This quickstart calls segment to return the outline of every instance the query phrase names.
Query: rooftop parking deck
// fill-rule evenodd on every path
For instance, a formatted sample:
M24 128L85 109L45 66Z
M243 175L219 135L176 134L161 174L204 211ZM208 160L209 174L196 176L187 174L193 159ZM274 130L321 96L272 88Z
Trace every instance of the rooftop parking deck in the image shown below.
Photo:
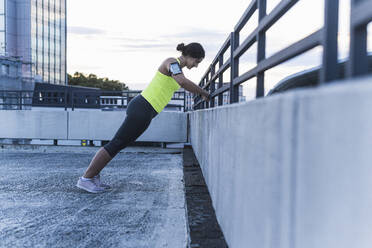
M13 146L3 145L0 150L0 221L0 247L164 247L187 247L187 230L182 165L182 149L166 149L150 147L128 147L120 152L104 169L101 173L102 182L109 183L113 188L110 192L99 194L91 194L80 189L75 186L79 176L83 174L98 148L94 147L32 146Z

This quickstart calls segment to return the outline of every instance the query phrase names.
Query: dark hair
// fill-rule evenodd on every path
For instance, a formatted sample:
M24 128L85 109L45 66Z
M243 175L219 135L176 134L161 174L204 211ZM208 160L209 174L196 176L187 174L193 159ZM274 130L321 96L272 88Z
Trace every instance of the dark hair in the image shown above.
M199 59L200 58L204 58L205 56L205 52L201 44L197 43L193 42L195 43L191 43L185 46L184 43L178 44L177 48L177 51L181 51L183 56L188 56Z

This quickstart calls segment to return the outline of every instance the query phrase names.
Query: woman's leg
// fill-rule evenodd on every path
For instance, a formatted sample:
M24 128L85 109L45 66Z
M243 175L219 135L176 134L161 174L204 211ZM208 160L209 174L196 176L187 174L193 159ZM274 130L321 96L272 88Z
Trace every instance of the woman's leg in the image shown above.
M104 147L110 155L112 157L116 156L120 151L126 147L132 142L136 140L148 127L151 121L151 116L141 113L128 114L124 122L119 129L112 140L107 144Z
M157 114L150 104L140 95L132 100L129 104L127 110L127 115L123 123L117 132L112 140L98 151L91 162L84 175L85 178L91 178L99 174L102 169L116 156L119 151L125 148L129 144L137 139L148 127L151 121Z
M83 177L88 178L92 178L100 173L100 172L109 162L112 158L108 152L106 151L104 147L101 147L97 152L93 158Z

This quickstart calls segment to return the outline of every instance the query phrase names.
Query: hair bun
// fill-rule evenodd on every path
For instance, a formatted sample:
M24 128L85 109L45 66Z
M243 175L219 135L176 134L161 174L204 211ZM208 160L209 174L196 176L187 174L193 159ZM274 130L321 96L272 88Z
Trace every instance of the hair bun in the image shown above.
M179 43L176 49L178 51L183 51L185 47L184 43L180 43L180 45Z

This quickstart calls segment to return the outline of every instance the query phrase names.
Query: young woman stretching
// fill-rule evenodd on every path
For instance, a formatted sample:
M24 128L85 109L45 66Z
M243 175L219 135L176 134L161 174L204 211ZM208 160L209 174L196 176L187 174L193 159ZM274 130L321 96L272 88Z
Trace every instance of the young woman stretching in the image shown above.
M205 52L202 46L198 43L191 43L186 46L182 43L177 46L177 50L182 52L182 55L176 59L172 58L166 59L160 66L154 77L148 86L138 95L131 100L127 106L126 117L124 121L116 133L112 140L97 151L85 173L78 181L76 186L91 193L100 193L112 187L101 182L99 173L116 155L130 143L136 140L148 127L151 121L157 114L161 112L171 99L175 91L181 87L190 92L201 95L207 101L209 101L209 93L201 88L185 77L182 71L183 66L191 69L198 66L205 56Z

